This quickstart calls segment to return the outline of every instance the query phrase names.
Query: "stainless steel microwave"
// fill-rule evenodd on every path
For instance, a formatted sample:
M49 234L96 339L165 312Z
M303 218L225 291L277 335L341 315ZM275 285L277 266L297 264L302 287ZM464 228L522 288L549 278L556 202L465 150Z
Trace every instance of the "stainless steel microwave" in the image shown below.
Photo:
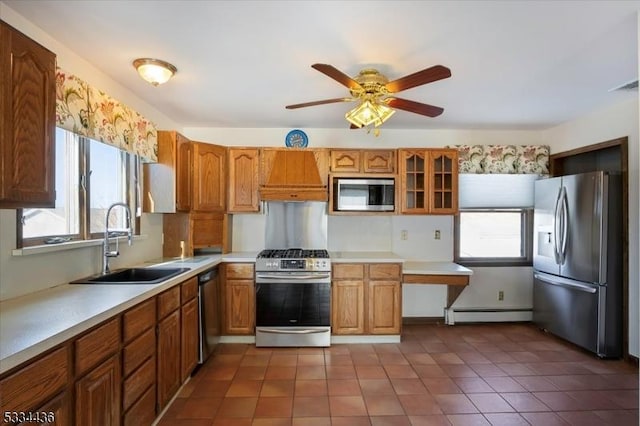
M392 178L380 179L336 178L334 181L334 211L395 211L395 180Z

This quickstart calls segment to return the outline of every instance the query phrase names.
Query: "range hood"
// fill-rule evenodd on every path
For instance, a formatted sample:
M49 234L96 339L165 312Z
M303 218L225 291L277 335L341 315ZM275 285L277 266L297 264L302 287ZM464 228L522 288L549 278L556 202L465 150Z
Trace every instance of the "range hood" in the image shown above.
M260 199L266 201L328 201L328 174L329 154L327 150L321 149L310 150L306 149L285 149L263 148L261 157L262 165L260 192Z

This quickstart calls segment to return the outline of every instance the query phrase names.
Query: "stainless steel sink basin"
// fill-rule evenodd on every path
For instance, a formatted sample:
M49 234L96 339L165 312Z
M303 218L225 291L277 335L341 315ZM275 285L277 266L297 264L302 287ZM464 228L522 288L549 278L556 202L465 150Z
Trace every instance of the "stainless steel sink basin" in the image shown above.
M156 284L189 270L191 268L128 268L114 271L104 275L96 275L73 281L70 284L125 284L129 285L136 284Z

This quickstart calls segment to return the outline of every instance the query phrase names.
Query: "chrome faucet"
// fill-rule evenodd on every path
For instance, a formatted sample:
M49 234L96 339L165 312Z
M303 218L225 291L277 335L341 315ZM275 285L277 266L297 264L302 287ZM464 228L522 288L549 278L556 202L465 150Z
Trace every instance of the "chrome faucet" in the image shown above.
M130 247L132 244L132 238L131 213L129 206L126 203L118 202L113 204L107 209L105 221L105 229L103 247L103 256L102 275L106 274L110 272L109 265L109 258L119 256L118 245L118 240L116 236L116 249L113 251L110 250L109 232L109 217L112 209L117 206L123 207L126 211L128 228L127 226L128 243Z

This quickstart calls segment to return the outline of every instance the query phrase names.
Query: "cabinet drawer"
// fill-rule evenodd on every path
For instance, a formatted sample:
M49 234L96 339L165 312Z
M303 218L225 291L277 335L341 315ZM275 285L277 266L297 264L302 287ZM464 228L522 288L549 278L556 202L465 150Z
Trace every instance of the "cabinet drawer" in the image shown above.
M151 386L142 396L126 413L124 417L124 426L133 426L148 425L152 424L155 418L155 386Z
M154 383L156 373L155 362L155 358L153 357L146 361L143 365L124 381L123 394L123 406L126 411L143 393L146 389Z
M401 265L392 263L386 263L382 264L369 264L369 279L399 280L401 275Z
M134 370L148 358L155 353L156 340L155 331L154 329L150 329L126 346L123 351L123 373L126 378L129 374Z
M181 299L183 305L190 300L196 297L198 292L198 280L196 276L186 281L181 284Z
M226 278L231 279L254 279L254 264L250 263L237 263L235 264L226 264Z
M65 347L57 350L20 370L12 375L0 381L1 409L3 413L10 411L23 411L35 409L62 389L67 382L68 370L68 355L67 348Z
M163 318L180 307L180 296L181 290L180 286L176 286L162 293L157 297L157 316L158 320Z
M124 342L128 342L146 330L154 326L156 319L156 307L154 299L150 299L127 311L123 316L124 325L123 326Z
M332 277L335 281L335 279L364 279L364 264L334 264L332 270Z
M115 318L80 338L75 341L75 360L76 374L81 375L95 365L109 356L118 352L120 344L120 322L119 318Z

